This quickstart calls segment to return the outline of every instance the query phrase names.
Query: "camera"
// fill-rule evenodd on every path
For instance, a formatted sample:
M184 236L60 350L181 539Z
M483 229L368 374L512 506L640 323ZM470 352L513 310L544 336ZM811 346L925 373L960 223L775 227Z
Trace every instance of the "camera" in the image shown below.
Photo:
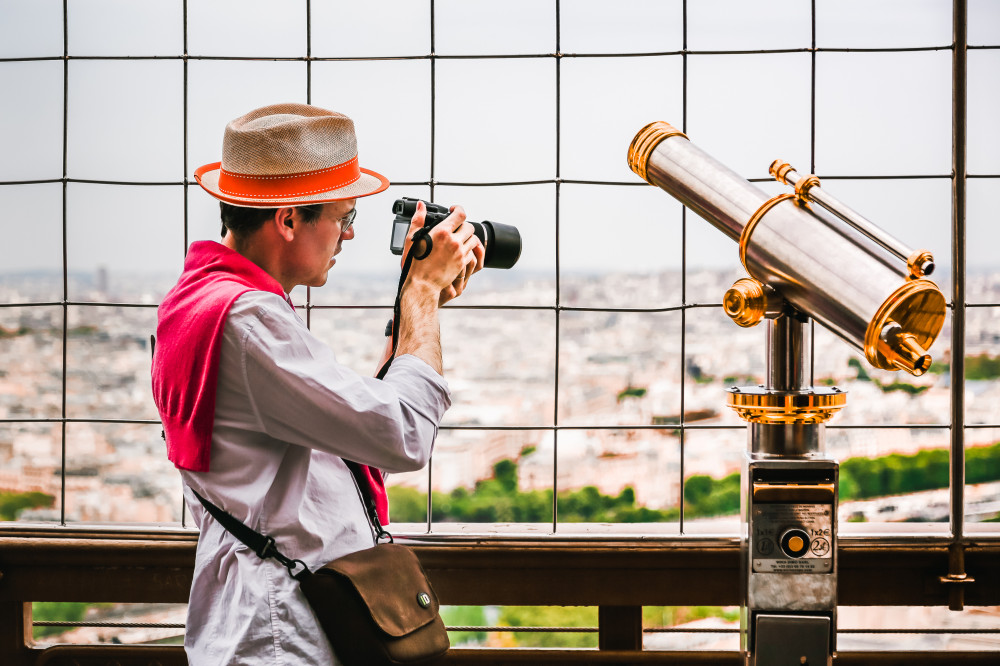
M521 251L521 236L514 226L488 221L471 222L475 234L485 247L484 267L509 269L518 261ZM407 232L419 200L414 198L400 198L393 203L393 212L396 216L393 222L390 249L396 255L402 254ZM424 226L429 229L448 217L450 210L445 206L425 201L426 213Z

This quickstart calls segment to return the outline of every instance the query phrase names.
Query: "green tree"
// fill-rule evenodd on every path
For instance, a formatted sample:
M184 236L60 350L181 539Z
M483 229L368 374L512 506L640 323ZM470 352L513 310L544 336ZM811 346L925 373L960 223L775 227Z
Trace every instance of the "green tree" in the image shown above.
M588 486L574 492L561 494L559 503L560 517L569 522L591 522L600 521L606 507L605 497L601 495L596 487Z
M386 489L389 501L390 515L390 522L426 522L426 494L414 488L401 486L390 486Z
M433 492L432 519L437 522L546 522L552 520L552 490L520 491L517 486L517 462L512 460L502 460L494 465L494 477L477 482L473 491L459 487L448 493ZM877 458L849 458L840 464L840 496L842 500L862 499L948 487L950 455L946 449L931 449L909 455L893 454ZM563 522L596 522L627 523L675 521L679 516L679 507L658 510L637 506L634 488L626 487L616 496L605 495L592 485L576 490L559 492L558 501L559 520ZM704 475L693 475L685 480L683 493L687 518L738 514L741 501L741 480L739 472L717 479ZM1000 442L986 447L969 447L966 452L966 476L968 484L1000 480ZM426 494L410 488L391 487L389 491L392 520L400 522L423 522L426 518Z
M515 461L509 459L505 459L496 463L493 467L494 479L499 483L500 487L504 493L509 494L513 493L517 491L517 470L518 466Z
M703 475L694 475L685 480L684 487L685 509L687 517L698 517L733 514L739 512L741 493L740 473L733 473L721 479L716 479Z
M892 454L878 458L851 458L840 463L840 495L842 500L860 499L899 494L903 494L947 487L950 479L950 452L946 449L927 449L911 455ZM1000 480L1000 442L991 446L971 447L966 450L966 483L979 483Z
M715 482L712 478L706 475L693 475L684 482L684 489L683 493L686 502L690 504L696 504L701 502L711 494L713 486Z
M927 372L940 375L950 371L950 364L945 362L933 361L930 367Z
M895 381L889 384L883 384L876 380L875 383L883 393L888 393L898 391L904 392L912 397L919 395L929 389L929 385L918 386L908 383Z
M648 388L628 386L617 394L617 402L621 403L624 399L632 397L637 398L641 398L645 396Z
M552 490L538 490L518 493L516 497L516 522L543 522L550 521L552 516Z
M54 506L55 500L54 496L39 492L14 493L0 492L0 520L9 521L17 520L21 512L29 508L42 508Z
M947 487L949 483L950 455L946 449L921 450L915 455L913 468L911 474L911 482L916 488L927 489Z
M32 620L42 622L79 622L85 617L87 609L95 604L81 602L33 602L32 607ZM52 627L44 626L34 628L33 635L36 639L65 632L71 627L59 626Z
M12 338L22 336L31 333L31 329L23 325L16 329L8 329L0 325L0 339Z
M872 381L861 362L856 358L853 357L848 360L848 366L856 370L856 379L860 381Z
M876 464L872 459L864 458L852 458L844 461L840 464L841 494L841 499L863 499L877 496L882 493L882 481ZM852 490L851 494L845 494L845 480Z
M708 617L719 617L730 622L738 620L740 612L738 608L730 607L726 608L718 606L645 606L642 611L643 617L643 625L650 627L672 627Z
M501 626L509 626L519 647L550 648L592 648L598 646L598 636L596 632L517 632L516 627L596 627L598 623L598 609L594 607L556 606L505 606L501 610L498 622Z
M1000 377L1000 356L992 357L984 353L979 355L966 357L965 362L965 371L966 379L977 380L991 380Z
M1000 442L989 446L967 448L965 453L966 467L966 479L968 483L982 483L1000 479Z
M483 606L441 606L440 613L444 624L449 627L481 627L486 626L487 622ZM487 639L487 631L453 631L449 633L449 638L453 646L457 646L465 644L481 644Z

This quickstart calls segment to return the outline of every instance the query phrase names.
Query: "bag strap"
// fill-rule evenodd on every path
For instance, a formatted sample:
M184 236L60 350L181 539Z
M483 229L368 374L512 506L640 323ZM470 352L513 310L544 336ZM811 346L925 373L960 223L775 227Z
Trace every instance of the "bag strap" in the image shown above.
M389 543L393 543L394 539L390 533L384 529L379 519L376 505L366 478L360 464L346 459L342 459L353 474L364 505L366 509L369 521L374 529L376 543L381 539L387 539Z
M286 567L292 577L301 580L311 573L302 560L289 558L277 550L275 539L254 530L232 515L201 496L198 492L191 488L192 492L206 509L225 529L255 552L261 559L273 558ZM366 509L367 516L375 531L375 541L386 537L392 544L393 538L382 526L379 520L375 503L360 465L352 461L343 459L353 476ZM298 564L303 569L296 574L295 570Z
M274 558L287 568L293 578L300 579L311 574L303 561L289 558L281 553L277 548L274 538L263 534L252 529L230 514L203 497L192 488L192 492L207 510L225 529L255 552L261 559ZM296 564L302 566L302 571L295 573Z
M273 557L286 567L292 577L299 579L310 574L309 570L301 560L289 558L278 551L274 539L250 528L230 514L204 498L192 488L194 494L210 514L230 533L253 550L262 559ZM399 336L399 323L401 319L401 298L403 286L414 258L423 259L430 251L429 228L423 227L415 232L409 252L404 259L394 305L394 316L387 325L387 335L392 335L392 351L387 360L377 373L375 378L384 379L395 355ZM376 545L382 539L387 539L390 544L394 542L392 535L384 529L378 517L378 511L364 472L359 464L346 459L342 459L353 475L370 523L373 528ZM426 249L423 255L415 258L415 249L420 240L425 240ZM297 574L293 572L297 564L302 566L302 571ZM151 339L151 349L155 349L155 334Z

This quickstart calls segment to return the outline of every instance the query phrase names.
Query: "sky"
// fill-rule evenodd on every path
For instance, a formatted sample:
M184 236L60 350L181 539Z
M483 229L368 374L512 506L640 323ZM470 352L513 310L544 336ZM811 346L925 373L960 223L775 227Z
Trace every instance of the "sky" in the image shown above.
M816 44L823 49L815 58L815 152L811 140L812 54L812 1L700 0L686 2L688 57L683 59L685 4L678 0L639 1L437 0L433 3L436 64L431 65L431 2L410 0L353 3L313 0L308 8L304 0L202 0L187 3L187 70L179 57L185 49L183 1L69 0L67 7L68 80L64 81L63 0L0 1L0 182L60 179L63 174L63 108L66 97L66 174L70 179L119 181L130 185L70 182L66 194L68 267L84 272L179 272L186 241L218 237L217 203L192 183L196 167L220 160L224 124L256 107L283 101L309 102L349 114L356 121L361 165L384 174L395 184L386 192L360 201L356 237L338 259L337 271L348 273L394 273L399 260L388 252L392 201L399 196L431 197L425 182L434 177L436 202L464 205L471 219L512 223L522 231L525 249L516 270L554 274L557 255L561 271L644 272L700 268L738 267L737 246L694 215L681 235L681 206L666 193L642 183L625 163L629 142L644 125L658 119L686 128L691 141L743 176L763 180L773 159L785 159L807 174L813 162L828 191L909 245L932 250L943 268L950 264L951 87L951 0L816 0ZM969 52L968 172L968 192L968 264L996 269L1000 235L993 211L1000 188L1000 48L979 48ZM0 272L62 268L62 184L0 185L6 242L0 248ZM1000 46L1000 1L969 0L969 43L978 46ZM842 177L888 175L931 177L866 181ZM311 63L277 60L307 55L317 58L345 58ZM925 47L935 50L875 52L866 49ZM781 48L785 53L730 53ZM482 184L538 182L500 187Z

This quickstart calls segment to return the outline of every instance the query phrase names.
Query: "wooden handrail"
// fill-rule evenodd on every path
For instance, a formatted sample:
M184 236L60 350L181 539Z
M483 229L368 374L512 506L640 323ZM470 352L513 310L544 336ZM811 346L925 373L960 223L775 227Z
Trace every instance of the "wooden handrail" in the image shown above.
M484 538L473 541L422 540L418 538L400 540L412 546L430 576L442 603L450 605L587 605L602 608L603 645L613 652L634 644L634 632L641 629L641 614L634 611L644 605L739 605L740 547L736 539L578 540ZM42 656L25 643L30 631L30 603L34 601L65 601L143 603L184 603L188 598L197 535L192 533L56 531L52 533L0 530L0 663L16 666L33 666ZM839 600L844 605L947 606L948 591L939 578L948 572L948 541L944 539L842 540L839 550ZM965 553L967 571L975 580L965 592L968 605L1000 605L1000 541L995 539L967 545ZM495 651L478 651L463 657L460 650L447 663L512 663L513 656L498 658ZM518 651L517 663L566 663L573 650L529 658L528 652ZM634 663L678 663L676 657L640 653ZM596 663L612 663L605 649Z
M442 666L505 666L511 664L528 664L532 666L598 664L625 666L632 664L666 664L672 666L738 666L744 662L738 652L711 651L643 652L618 651L521 649L517 650L489 649L458 649L449 651L438 663ZM59 646L39 654L33 666L104 666L109 663L125 666L148 666L153 663L162 666L188 666L181 647L147 646ZM838 652L836 663L840 666L900 666L914 664L925 666L995 666L997 654L987 652L866 652Z

